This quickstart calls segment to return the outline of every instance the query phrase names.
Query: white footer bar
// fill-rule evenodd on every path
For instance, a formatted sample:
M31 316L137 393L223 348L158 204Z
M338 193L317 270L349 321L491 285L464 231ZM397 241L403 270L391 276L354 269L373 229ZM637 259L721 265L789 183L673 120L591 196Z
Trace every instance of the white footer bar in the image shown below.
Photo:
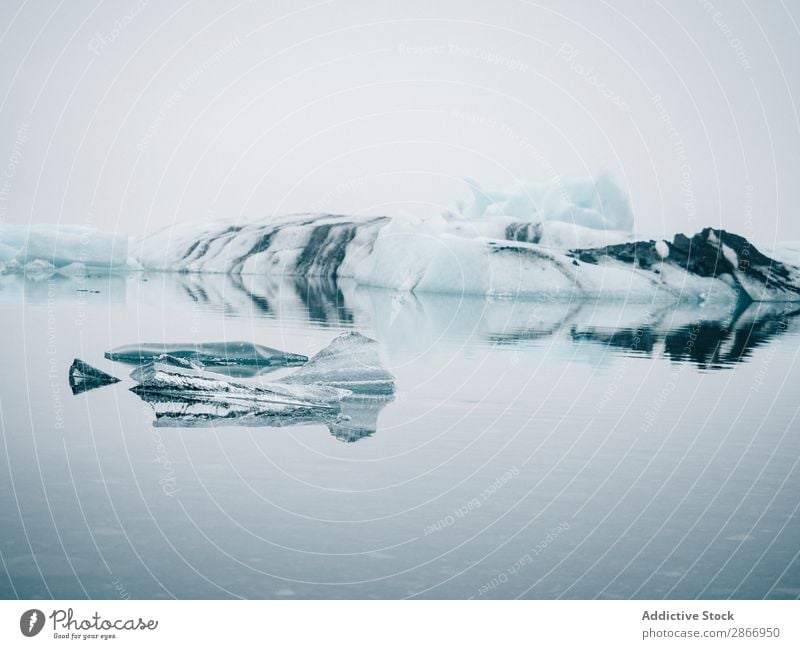
M693 647L800 647L800 601L759 602L611 601L590 602L516 601L148 601L0 601L0 647L81 646L145 647L149 648L194 646L261 647L387 648L540 646L546 642L555 646L616 647L678 646Z

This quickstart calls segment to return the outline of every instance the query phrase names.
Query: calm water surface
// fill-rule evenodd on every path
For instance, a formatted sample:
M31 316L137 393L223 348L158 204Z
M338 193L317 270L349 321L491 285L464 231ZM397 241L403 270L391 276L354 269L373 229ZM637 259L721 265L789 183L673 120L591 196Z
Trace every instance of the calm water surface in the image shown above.
M753 307L742 313L714 307L535 302L407 295L322 283L153 274L82 280L0 278L3 368L0 372L0 596L28 598L800 598L800 392L800 322L785 305ZM357 439L337 437L323 424L284 427L155 427L153 409L131 392L130 367L103 359L106 349L133 342L247 340L311 356L340 332L353 329L379 340L383 362L396 376L397 398L378 411L376 432ZM66 371L75 356L121 378L121 383L72 396Z

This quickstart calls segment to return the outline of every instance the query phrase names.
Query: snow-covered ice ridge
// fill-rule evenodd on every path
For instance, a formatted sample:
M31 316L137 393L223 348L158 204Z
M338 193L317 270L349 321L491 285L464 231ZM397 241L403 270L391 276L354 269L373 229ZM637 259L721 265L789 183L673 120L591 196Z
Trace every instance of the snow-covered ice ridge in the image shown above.
M626 231L597 229L556 220L535 221L500 215L477 219L459 214L426 219L299 214L257 222L199 227L190 223L171 226L138 242L134 255L143 268L156 270L334 278L351 278L359 284L416 292L438 292L532 297L550 299L578 299L596 297L630 300L800 301L800 269L797 265L769 258L743 237L709 227L692 236L678 234L671 240L636 240Z

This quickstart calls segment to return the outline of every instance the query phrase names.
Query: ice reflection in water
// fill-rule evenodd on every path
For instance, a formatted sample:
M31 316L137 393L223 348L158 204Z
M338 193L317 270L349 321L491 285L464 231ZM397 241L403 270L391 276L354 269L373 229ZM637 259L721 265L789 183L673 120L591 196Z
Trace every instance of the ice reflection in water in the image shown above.
M6 461L0 464L0 594L5 597L116 597L119 583L133 597L276 597L795 598L800 594L797 398L800 341L796 316L790 305L752 305L748 308L695 305L531 302L393 293L331 282L152 274L76 280L0 278L3 371L0 375L0 424ZM134 342L243 340L312 357L342 331L356 330L379 341L382 362L395 378L397 397L389 403L355 402L343 421L311 420L270 429L251 417L209 418L204 403L144 402L131 391L130 366L103 359L103 351ZM123 381L73 396L66 372L75 357ZM297 369L285 368L251 380L278 381Z
M800 307L792 303L754 303L747 305L713 304L709 305L664 303L646 304L601 301L575 302L498 299L487 300L473 296L401 293L355 286L349 281L336 282L333 278L290 278L281 282L270 278L246 276L220 277L181 275L178 280L190 298L210 309L219 309L230 315L259 315L281 317L281 310L304 314L314 325L344 328L375 327L383 343L407 345L414 339L416 347L423 348L440 336L479 335L485 342L507 346L536 342L545 343L550 337L567 336L578 345L588 342L612 347L645 356L659 354L678 362L689 362L701 369L721 369L747 360L755 349L795 327Z

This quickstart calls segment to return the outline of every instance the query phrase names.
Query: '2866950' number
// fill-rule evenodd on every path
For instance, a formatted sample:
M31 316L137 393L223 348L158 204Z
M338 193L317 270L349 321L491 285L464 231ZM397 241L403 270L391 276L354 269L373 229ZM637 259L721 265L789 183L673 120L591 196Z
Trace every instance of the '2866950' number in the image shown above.
M776 627L772 628L758 627L759 628L739 627L731 627L729 630L729 637L734 638L778 638L780 635L780 629Z

